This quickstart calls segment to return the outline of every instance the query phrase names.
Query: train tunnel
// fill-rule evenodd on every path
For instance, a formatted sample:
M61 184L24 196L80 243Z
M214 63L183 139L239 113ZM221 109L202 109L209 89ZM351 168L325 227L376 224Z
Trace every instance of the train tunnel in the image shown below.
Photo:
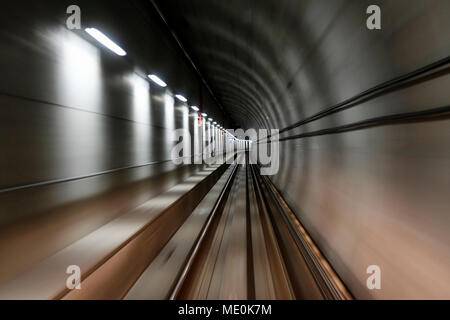
M2 1L0 16L0 299L128 300L309 300L450 299L450 2L446 0L133 0L30 1Z

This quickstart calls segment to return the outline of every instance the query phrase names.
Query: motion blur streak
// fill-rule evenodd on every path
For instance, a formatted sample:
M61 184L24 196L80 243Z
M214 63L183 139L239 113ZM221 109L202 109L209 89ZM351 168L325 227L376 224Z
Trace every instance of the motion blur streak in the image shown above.
M81 11L81 29L67 28L69 0L15 1L4 1L0 15L0 298L64 299L175 299L182 298L205 299L450 299L450 90L450 2L446 0L226 0L81 0L76 2ZM272 176L261 176L259 166L237 162L248 158L249 146L265 145L274 138L279 139L279 170ZM248 142L235 140L218 129L279 129L280 135ZM127 55L116 55L85 32L85 28L94 27L118 43ZM66 269L72 264L81 267L81 290L68 289ZM189 130L191 141L182 141L188 152L173 156L175 129ZM366 9L375 3L381 10L381 29L369 30ZM234 152L228 164L205 164L200 160L224 154L231 145ZM379 267L381 288L373 288L368 281L370 266ZM176 157L196 159L192 164L175 164ZM160 86L147 76L156 74L167 86Z

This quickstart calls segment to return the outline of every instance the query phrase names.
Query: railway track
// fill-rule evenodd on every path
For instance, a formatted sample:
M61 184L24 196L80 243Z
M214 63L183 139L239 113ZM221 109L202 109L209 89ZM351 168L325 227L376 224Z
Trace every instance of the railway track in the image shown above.
M259 175L258 167L240 163L239 158L224 173L218 181L152 262L141 275L123 298L128 299L174 299L198 300L259 299L264 300L285 299L353 299L350 294L268 178Z

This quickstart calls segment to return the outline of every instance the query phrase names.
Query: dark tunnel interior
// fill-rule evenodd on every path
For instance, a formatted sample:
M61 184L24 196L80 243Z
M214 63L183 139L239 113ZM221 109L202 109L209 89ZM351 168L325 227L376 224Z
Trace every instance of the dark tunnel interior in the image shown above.
M0 299L435 299L450 299L450 0L135 0L25 1L2 1L0 17ZM370 6L380 8L380 28L369 28ZM69 287L70 265L80 269L79 287ZM371 286L373 269L381 272L381 287ZM271 162L265 162L259 151L269 149Z

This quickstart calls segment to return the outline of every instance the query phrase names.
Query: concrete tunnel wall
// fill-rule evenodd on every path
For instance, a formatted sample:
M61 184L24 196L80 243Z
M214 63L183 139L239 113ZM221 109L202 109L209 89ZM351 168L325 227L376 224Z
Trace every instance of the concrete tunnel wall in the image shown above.
M200 81L157 14L140 7L141 3L122 1L77 1L82 10L82 27L94 26L108 33L128 51L128 55L122 58L104 49L82 30L68 30L66 26L66 8L73 3L69 1L15 1L2 4L0 24L0 69L2 73L0 84L0 134L2 154L0 158L0 284L25 271L35 264L131 209L169 188L200 169L202 165L176 165L172 162L173 132L175 128L189 129L193 138L201 139L195 112L175 99L174 94L181 93L189 98L190 105L203 106L202 110L225 126L228 120L204 86L200 100ZM151 83L146 77L151 73L157 74L169 84L163 89ZM194 153L205 151L198 147Z
M379 126L330 135L281 142L281 168L274 181L355 297L385 299L449 298L450 263L450 203L447 198L450 187L450 151L448 147L450 135L450 123L447 117L437 120ZM301 110L293 108L286 110L292 119L300 119L390 79L404 74L445 57L450 53L450 43L442 38L442 30L450 30L450 7L442 1L420 2L380 2L383 12L383 31L373 33L358 27L359 15L364 4L350 5L332 14L327 29L315 35L321 40L304 63L308 66L298 73L292 81L292 88L285 93L295 106L302 106ZM339 126L385 115L425 110L449 105L450 78L448 72L440 76L378 97L304 126L290 135ZM366 269L371 265L380 266L382 275L382 290L368 290ZM319 19L308 27L314 30L321 29ZM319 72L324 84L314 79L314 72Z

